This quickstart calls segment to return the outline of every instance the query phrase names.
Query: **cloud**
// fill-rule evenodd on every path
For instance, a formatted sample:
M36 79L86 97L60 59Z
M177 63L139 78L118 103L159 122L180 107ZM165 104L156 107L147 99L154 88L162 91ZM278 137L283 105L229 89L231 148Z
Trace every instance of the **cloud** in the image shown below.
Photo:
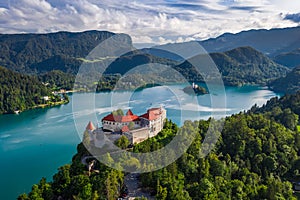
M140 0L133 1L129 0L71 0L11 0L6 3L0 3L0 33L13 33L34 32L38 33L62 31L106 30L119 33L121 32L129 34L133 37L133 41L137 43L154 43L159 44L173 42L178 42L196 40L201 40L220 35L226 32L236 33L243 30L265 28L267 29L272 28L289 27L298 25L298 20L289 19L293 16L286 14L300 12L293 12L285 5L283 10L281 5L281 1L273 0L183 0L176 1L166 0L154 0L152 1ZM294 1L288 0L286 1L295 7Z
M258 8L260 7L250 6L233 6L228 8L231 9L242 10L249 11L254 11Z
M300 13L295 13L297 14L288 14L283 18L286 20L290 20L294 22L300 22Z

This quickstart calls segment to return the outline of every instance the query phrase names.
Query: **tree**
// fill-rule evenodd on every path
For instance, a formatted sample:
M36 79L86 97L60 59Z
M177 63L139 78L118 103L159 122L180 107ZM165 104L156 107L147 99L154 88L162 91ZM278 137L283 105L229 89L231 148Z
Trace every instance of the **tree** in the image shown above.
M124 113L122 109L118 109L112 112L113 116L124 116Z
M26 196L28 195L24 193L20 195L17 199L18 200L30 200L28 196Z
M63 194L69 185L71 181L70 172L70 165L66 165L61 167L60 166L58 173L53 176L53 181L52 185L53 187L54 193L59 194Z
M29 199L36 200L43 200L42 193L43 192L39 189L38 184L37 186L36 184L32 186L32 190L29 194Z
M122 136L115 142L116 146L117 146L122 149L126 149L130 143L130 142L127 137L123 135L124 136Z
M163 187L162 186L158 184L157 186L157 190L156 199L162 200L166 200L168 192L167 193L167 188Z
M125 166L127 170L131 171L135 171L141 167L141 165L138 159L134 158L135 157L131 157L129 158L124 161L124 166Z
M82 190L79 194L78 196L82 199L91 199L93 195L92 190L92 186L89 182L87 185L84 185Z
M117 199L119 195L119 191L120 185L118 181L118 175L116 171L114 170L112 170L108 175L108 176L105 182L106 190L106 196L108 200L113 200Z
M129 129L132 130L133 130L135 125L134 122L130 122L128 126Z
M90 196L92 195L89 187L85 188L89 183L89 179L88 176L81 174L79 175L73 176L69 185L67 192L68 196L71 197L72 195L76 195L80 194L83 195L87 195L88 192Z

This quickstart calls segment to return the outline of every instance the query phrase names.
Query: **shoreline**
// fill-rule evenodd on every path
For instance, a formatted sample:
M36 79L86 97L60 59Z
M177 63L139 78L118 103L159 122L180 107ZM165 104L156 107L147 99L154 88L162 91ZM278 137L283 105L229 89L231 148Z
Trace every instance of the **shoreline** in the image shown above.
M31 107L27 109L21 110L17 110L13 112L15 113L3 113L0 115L10 115L12 114L17 115L24 112L32 110L41 109L51 108L56 107L62 105L68 104L71 101L62 100L64 101L56 102L52 102L49 104L42 104Z
M92 91L86 90L88 91L78 90L70 90L63 92L58 92L56 93L62 94L66 94L71 95L74 93L79 93L77 94L83 93L81 94L88 93L96 93L96 94L116 92L119 93L123 93L135 91L140 91L146 89L164 86L184 85L186 85L187 84L179 83L167 83L169 84L161 85L157 85L140 88L135 89L137 90L129 89L121 89L106 91L101 91L95 92L97 91ZM30 111L28 110L40 109L51 108L62 105L68 104L71 101L67 101L63 100L65 101L56 102L52 102L49 104L42 104L31 107L24 110L17 110L12 113L4 113L0 114L1 115L6 115L13 114L17 115L23 112ZM224 87L234 87L238 88L247 87L258 87L262 89L267 89L275 93L278 93L267 86L262 86L254 84L253 85L249 84L246 85L238 86L224 85ZM206 84L202 82L197 82L197 84L204 85L202 84ZM283 95L285 95L283 93L279 93L281 97ZM203 95L209 94L209 92L204 94ZM200 95L195 95L198 96Z

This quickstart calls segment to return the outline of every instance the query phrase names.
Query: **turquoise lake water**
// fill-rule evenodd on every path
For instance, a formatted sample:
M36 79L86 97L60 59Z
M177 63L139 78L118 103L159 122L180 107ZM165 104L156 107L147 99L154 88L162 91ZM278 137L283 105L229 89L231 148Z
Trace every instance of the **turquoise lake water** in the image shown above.
M139 114L143 114L148 107L164 106L167 110L167 117L179 125L185 120L189 119L193 120L202 119L206 119L213 114L217 117L221 117L249 109L252 105L256 104L261 105L271 98L278 95L264 88L250 86L240 87L226 87L226 95L217 92L212 95L219 99L226 98L226 108L222 107L217 107L211 108L211 95L197 96L190 96L182 92L183 85L172 85L167 87L160 87L150 88L135 92L109 93L101 93L97 94L89 93L77 93L70 96L71 102L68 104L53 108L35 110L24 112L18 115L4 115L0 116L0 156L1 160L0 171L0 199L8 200L15 199L21 193L30 191L32 184L37 183L43 176L50 180L58 167L71 162L72 157L75 153L77 144L80 143L81 137L87 123L91 120L97 126L97 121L114 109L121 108L126 109L131 108L134 113ZM74 115L76 119L76 127L74 120ZM95 104L91 105L95 99Z

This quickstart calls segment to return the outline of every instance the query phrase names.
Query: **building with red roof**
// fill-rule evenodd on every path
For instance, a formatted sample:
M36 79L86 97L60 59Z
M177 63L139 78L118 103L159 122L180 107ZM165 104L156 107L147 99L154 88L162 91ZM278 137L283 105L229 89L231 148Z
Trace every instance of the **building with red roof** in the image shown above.
M162 108L152 108L146 111L148 112L144 114L139 117L140 119L140 123L142 127L148 126L150 130L149 137L153 137L159 133L163 128L164 123L166 118L166 110Z
M127 126L129 126L130 123L134 123L134 127L139 127L140 121L139 116L133 114L133 112L129 109L126 114L127 115L115 115L112 113L104 117L102 120L103 129L107 130L112 132L121 131L122 127Z
M166 118L166 110L162 108L151 108L144 114L140 116L135 115L130 109L126 112L126 115L117 115L112 113L104 117L102 120L103 129L108 131L115 132L128 132L131 131L123 128L125 127L133 127L133 129L146 128L150 129L149 130L148 137L152 137L158 134L163 128L164 122Z
M128 135L133 144L138 143L156 135L162 130L166 117L166 110L161 107L159 108L153 108L149 109L146 113L139 116L135 115L129 108L125 115L121 115L115 114L117 112L113 112L102 119L102 125L103 125L102 129L105 131L125 133Z

